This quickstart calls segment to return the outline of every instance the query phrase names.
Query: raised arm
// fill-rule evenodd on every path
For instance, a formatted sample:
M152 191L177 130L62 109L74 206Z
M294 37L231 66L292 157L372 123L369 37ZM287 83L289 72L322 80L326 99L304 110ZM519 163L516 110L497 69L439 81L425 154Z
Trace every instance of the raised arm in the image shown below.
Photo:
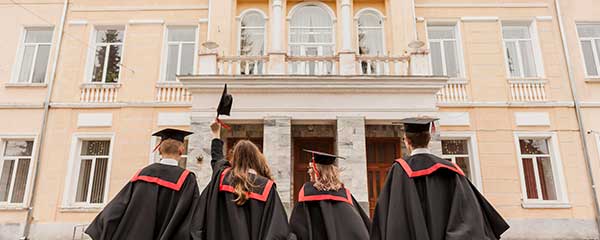
M221 168L229 166L229 162L225 159L223 152L223 147L224 143L223 142L220 138L221 127L217 122L213 122L210 127L213 138L211 144L211 166L213 170L218 170Z

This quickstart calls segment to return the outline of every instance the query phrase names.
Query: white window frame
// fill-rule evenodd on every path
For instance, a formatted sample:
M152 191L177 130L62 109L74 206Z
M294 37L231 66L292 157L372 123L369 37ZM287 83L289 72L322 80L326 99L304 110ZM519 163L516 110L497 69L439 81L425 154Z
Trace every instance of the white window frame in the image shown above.
M193 74L197 74L198 68L197 70L198 60L198 54L199 49L200 25L196 24L197 25L191 24L187 25L183 24L184 25L165 25L163 32L163 43L161 52L161 63L159 81L161 83L179 83L179 80L173 81L167 81L166 76L168 60L168 46L171 42L168 39L169 28L186 27L191 27L195 28L194 56L193 69ZM177 74L181 73L180 72L181 50L181 43L192 43L190 42L186 42L174 41L180 43L179 48L177 68Z
M577 36L578 43L581 55L582 65L586 79L600 79L600 56L597 49L600 48L600 46L596 46L595 41L596 40L600 40L600 36L599 38L581 38L579 34L579 31L578 26L583 25L599 25L600 27L600 22L576 22L575 24L575 28ZM599 75L591 75L589 74L586 66L585 67L586 62L585 57L583 51L583 47L581 41L585 41L583 40L590 40L592 44L593 54L596 63L596 67L598 74Z
M55 37L55 30L54 26L48 25L42 25L38 26L23 26L21 30L21 34L19 43L19 47L17 49L17 55L16 61L12 70L11 76L10 83L15 84L31 85L40 84L46 84L49 73L48 69L51 64L51 59L53 52L53 44ZM39 83L33 83L33 74L35 67L35 63L38 51L39 45L50 45L50 50L48 62L46 69L46 73L43 82ZM25 43L27 32L31 29L35 29L38 28L50 28L52 31L52 39L50 43ZM30 71L29 75L28 82L19 82L19 80L25 49L28 46L34 46L36 47L33 59L32 69Z
M483 191L482 177L481 172L481 168L479 158L478 148L477 141L477 137L475 132L463 132L445 131L441 131L440 136L441 140L468 140L468 147L469 155L468 153L469 161L470 171L472 175L472 183L479 189L477 190Z
M564 172L559 149L558 137L555 132L515 132L514 135L515 150L516 150L518 166L520 175L519 176L522 194L522 208L570 208L566 187L566 183L563 172ZM555 181L555 184L557 200L528 199L527 194L527 190L525 180L525 176L519 140L522 139L546 139L547 141L550 158L552 166L553 177ZM536 183L540 180L536 173ZM539 188L538 191L542 191Z
M382 48L384 52L379 55L379 56L383 56L387 55L386 50L387 50L386 43L386 36L385 27L386 17L378 10L374 8L367 7L360 10L355 14L354 21L355 30L356 34L354 34L356 47L356 54L358 55L359 53L360 41L358 37L359 29L363 28L366 29L377 29L381 30L382 36ZM374 14L378 16L381 21L381 26L379 27L359 27L358 25L358 21L360 17L364 14L369 12ZM376 56L378 55L374 55L372 56Z
M297 4L290 10L287 18L288 50L288 55L292 55L291 46L301 46L300 55L297 56L306 56L306 47L311 48L316 47L318 52L318 56L323 56L323 46L331 46L333 55L337 54L336 42L337 44L337 20L335 15L333 11L329 6L322 2L311 1L307 2L302 2ZM329 13L329 16L332 21L331 30L332 37L332 41L326 44L322 43L291 43L291 20L298 10L307 6L316 6L322 8L325 12ZM294 27L297 28L304 28L323 29L326 27Z
M37 156L38 140L37 134L12 134L4 135L0 134L0 170L3 169L4 159L5 142L7 141L20 140L33 141L33 146L31 158L26 183L24 199L23 203L0 202L0 209L23 209L30 204L31 188L31 181L33 180L33 176L36 163ZM14 175L13 178L14 181Z
M461 81L465 80L466 76L465 56L464 52L462 34L462 21L436 20L425 20L425 33L427 41L426 42L427 48L430 49L430 42L432 41L429 37L429 26L444 26L453 27L455 32L455 39L454 39L456 48L458 73L456 77L450 77L450 80L457 81ZM443 48L442 53L442 57L443 73L447 76L447 70L445 58L445 52ZM429 65L430 73L433 74L432 54L428 54L429 61ZM443 43L443 41L449 41L452 39L435 39L434 41ZM443 44L439 45L444 48Z
M98 209L104 207L108 202L108 195L110 187L111 169L113 158L113 152L115 144L115 133L74 133L71 141L70 156L68 164L68 170L67 172L65 190L63 196L62 204L61 208L66 209ZM79 172L81 163L80 154L82 142L89 140L110 140L110 145L105 182L105 186L103 198L103 202L99 203L75 202Z
M263 51L264 51L263 55L265 55L267 51L267 34L268 18L265 13L261 10L256 8L251 8L245 10L241 12L239 16L236 17L237 25L237 39L236 37L237 45L237 52L238 56L241 56L241 32L242 28L241 23L244 17L248 14L252 13L256 13L260 14L263 18L264 22L264 26L262 27L245 27L245 29L263 29L263 39L264 37L263 46Z
M127 35L127 29L128 25L98 25L93 27L90 33L90 37L86 67L85 75L84 77L86 84L111 85L117 85L122 82L123 72L126 69L124 65L125 55L125 46ZM97 46L107 46L109 45L121 45L121 57L119 65L120 67L119 72L118 81L113 83L109 83L105 82L108 57L110 51L106 51L107 56L105 57L105 61L103 74L102 81L98 82L92 82L95 59L96 50ZM96 39L98 31L112 28L118 29L123 31L123 39L121 43L97 43Z
M541 46L538 34L537 22L535 19L530 21L500 21L500 32L502 44L502 49L504 57L505 72L507 79L512 80L541 80L545 79L544 63L542 56ZM518 60L521 68L521 74L519 77L515 77L511 76L511 75L508 63L508 59L506 41L516 41L517 46L519 46L519 40L527 40L531 41L534 62L536 69L536 76L530 77L525 77L524 74L525 74L521 57L521 52L520 48L521 47L517 47L518 56ZM507 40L504 38L504 34L503 30L505 25L522 26L527 26L530 34L530 39L511 39Z

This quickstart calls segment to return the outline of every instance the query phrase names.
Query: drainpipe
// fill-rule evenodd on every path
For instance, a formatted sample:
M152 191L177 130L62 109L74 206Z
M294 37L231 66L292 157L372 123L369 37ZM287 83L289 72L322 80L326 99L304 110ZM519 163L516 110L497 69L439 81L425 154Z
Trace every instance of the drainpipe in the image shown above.
M580 135L581 140L583 145L584 157L586 163L587 171L588 176L590 180L591 190L593 198L595 211L595 217L597 228L600 235L600 208L597 195L595 182L592 169L591 159L589 155L589 149L586 137L586 132L582 118L581 107L577 90L571 62L570 58L570 54L564 29L560 5L560 0L556 0L554 2L559 25L559 29L561 34L562 45L567 65L568 75L572 95L575 107L576 114Z
M64 0L62 15L59 27L59 32L57 41L57 45L54 52L53 63L47 88L47 93L43 105L43 118L42 118L40 130L36 151L35 165L33 173L32 187L28 201L27 214L21 240L29 239L30 228L33 221L33 214L36 188L37 186L39 171L39 167L41 163L41 158L43 146L48 119L50 104L56 72L61 47L66 16L68 8L69 0Z

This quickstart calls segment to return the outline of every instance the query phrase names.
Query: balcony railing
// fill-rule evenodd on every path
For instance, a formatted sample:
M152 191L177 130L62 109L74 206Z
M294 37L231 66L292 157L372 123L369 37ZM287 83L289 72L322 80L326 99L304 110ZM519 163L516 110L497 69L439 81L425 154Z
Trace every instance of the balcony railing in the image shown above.
M218 73L222 75L261 75L266 74L266 64L268 60L268 56L235 56L231 57L218 57Z
M539 102L547 100L545 88L545 81L537 80L510 80L509 82L511 94L512 101L519 102Z
M117 101L117 97L120 84L97 84L87 83L81 85L81 90L80 101L86 103L112 103Z
M338 74L339 65L338 62L338 57L334 56L287 56L288 70L289 75L333 75Z
M192 99L191 95L183 85L177 82L178 83L162 83L156 86L156 102L173 103L189 103Z
M457 103L464 102L468 101L467 84L467 80L450 80L445 87L440 90L436 96L438 103Z
M399 57L381 56L368 56L362 55L357 57L356 66L357 71L361 74L366 75L408 75L410 57L406 56Z

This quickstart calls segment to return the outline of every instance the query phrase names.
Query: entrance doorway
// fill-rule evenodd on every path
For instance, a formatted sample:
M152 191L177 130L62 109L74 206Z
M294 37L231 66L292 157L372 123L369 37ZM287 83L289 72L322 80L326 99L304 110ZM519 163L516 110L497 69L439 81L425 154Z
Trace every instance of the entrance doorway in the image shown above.
M366 144L367 156L367 173L370 213L372 217L379 194L385 182L388 172L394 161L402 156L401 151L401 138L367 138Z
M311 160L312 156L311 154L301 150L305 149L324 152L329 153L333 153L334 149L334 138L294 138L293 159L293 195L294 203L297 203L297 195L300 189L305 182L309 181L309 177L307 172L309 164Z

